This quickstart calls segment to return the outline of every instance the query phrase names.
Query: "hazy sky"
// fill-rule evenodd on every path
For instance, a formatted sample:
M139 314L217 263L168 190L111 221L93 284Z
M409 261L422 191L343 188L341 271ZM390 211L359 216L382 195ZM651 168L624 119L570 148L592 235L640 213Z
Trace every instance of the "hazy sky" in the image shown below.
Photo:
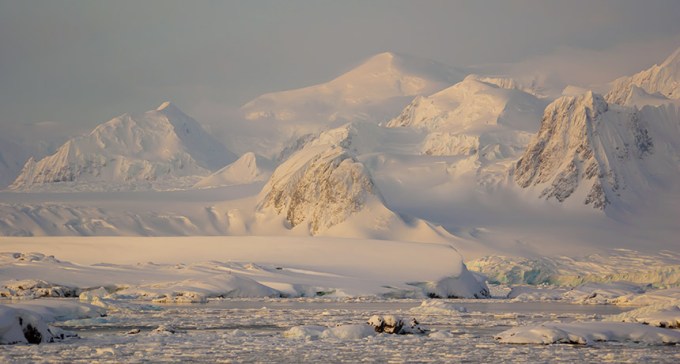
M303 86L327 80L376 53L389 50L424 57L459 66L493 63L559 61L575 57L579 62L565 62L565 70L594 64L592 69L583 72L597 82L641 69L661 60L680 45L680 1L594 1L524 1L439 1L419 0L265 1L255 0L233 1L63 1L59 0L39 1L0 0L0 127L21 123L53 122L92 126L124 112L145 112L168 98L201 121L214 122L220 118L220 112L239 105L262 93Z

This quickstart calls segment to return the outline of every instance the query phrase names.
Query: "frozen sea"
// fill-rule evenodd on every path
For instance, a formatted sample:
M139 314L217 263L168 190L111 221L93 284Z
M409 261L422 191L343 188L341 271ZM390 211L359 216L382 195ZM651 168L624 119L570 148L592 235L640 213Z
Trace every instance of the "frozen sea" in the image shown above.
M530 362L534 363L591 362L639 363L644 362L680 362L680 345L655 346L633 343L602 342L587 346L559 344L549 345L520 345L500 344L493 339L494 335L514 326L553 321L565 322L596 320L631 309L606 305L580 305L550 302L510 302L503 300L445 300L464 311L430 311L420 308L421 300L389 300L257 299L212 300L206 304L160 305L139 302L118 302L120 309L100 318L60 322L56 325L81 336L53 344L0 346L0 362L13 363L38 362L67 362L80 363L103 362L331 362ZM389 314L416 319L431 331L426 335L396 335L382 334L354 340L321 338L313 339L284 337L284 332L295 326L308 325L334 326L363 323L374 314L384 315ZM175 333L155 331L161 325L174 328Z

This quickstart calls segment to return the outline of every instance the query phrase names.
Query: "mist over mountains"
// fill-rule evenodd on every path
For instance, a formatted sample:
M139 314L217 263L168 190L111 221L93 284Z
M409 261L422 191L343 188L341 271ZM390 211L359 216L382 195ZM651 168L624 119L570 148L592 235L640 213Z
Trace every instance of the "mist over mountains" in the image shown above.
M658 65L612 82L605 95L583 88L549 89L505 75L474 74L433 61L388 52L375 55L353 69L322 84L260 96L240 107L241 119L222 140L170 102L140 115L123 114L94 128L89 134L70 138L53 153L39 159L11 143L3 143L0 164L9 192L4 192L0 230L3 235L82 235L304 234L424 241L455 241L473 256L487 252L559 252L555 236L572 225L582 226L583 233L570 237L575 244L595 248L645 246L652 248L673 247L676 228L672 222L680 195L676 182L680 176L679 50ZM113 192L118 194L116 205L97 202ZM623 226L619 231L601 232L603 226ZM653 231L644 231L647 221L654 221ZM179 196L187 204L168 203ZM149 195L135 200L135 193L145 192ZM529 232L517 235L524 225ZM593 216L583 226L585 216Z

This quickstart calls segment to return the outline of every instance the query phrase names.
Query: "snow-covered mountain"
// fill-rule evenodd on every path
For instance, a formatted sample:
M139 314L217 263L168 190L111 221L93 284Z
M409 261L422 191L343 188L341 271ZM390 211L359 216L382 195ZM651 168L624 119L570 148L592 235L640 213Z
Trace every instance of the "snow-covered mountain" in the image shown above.
M653 191L670 183L680 175L680 168L677 163L680 159L677 139L680 135L680 119L677 108L673 105L655 107L647 106L640 110L607 103L601 95L589 92L580 96L560 98L547 107L540 130L516 165L514 176L516 182L522 187L540 190L540 197L563 202L568 199L603 210L611 204L630 207L655 195Z
M273 208L279 215L284 215L291 228L306 222L309 226L309 230L314 234L346 220L349 216L361 210L368 204L377 202L382 204L382 199L365 167L340 147L333 147L315 151L304 150L294 155L277 169L268 183L261 193L262 198L258 209Z
M655 65L632 76L619 78L613 82L612 87L605 97L607 102L625 105L629 99L633 87L637 86L647 93L652 94L658 93L663 96L672 99L680 99L680 48L679 48L659 65Z
M37 161L32 158L24 165L23 169L10 188L18 190L59 182L92 184L100 183L115 184L141 182L151 182L189 176L204 176L234 160L235 156L203 129L200 124L170 103L166 102L154 110L138 115L124 114L98 126L87 135L70 139L53 154Z
M532 136L538 129L541 114L545 103L534 96L513 88L512 83L502 84L509 88L502 88L495 84L480 81L477 76L469 76L461 82L427 97L418 97L397 116L385 125L390 128L407 127L420 130L426 134L420 146L419 154L435 156L455 156L459 158L455 168L457 174L482 169L492 164L516 159L524 150Z
M245 184L265 180L271 175L273 168L273 163L251 152L248 152L239 157L239 159L197 182L194 187L199 188L214 187L230 185Z
M307 145L278 167L258 196L257 212L260 216L260 224L271 225L273 220L282 219L285 226L302 234L408 240L414 241L445 242L452 238L448 233L421 220L398 215L385 206L385 202L367 167L350 152L352 126L338 128L332 135L339 136L340 143L336 144L328 135L323 135ZM351 132L343 135L342 130Z
M480 81L473 77L467 77L465 80L430 96L417 98L403 110L401 114L387 123L387 127L412 127L424 129L430 133L423 147L423 153L430 155L467 155L477 153L489 145L503 142L509 148L524 148L526 137L537 130L543 104L540 100L522 91L502 88L496 85Z
M265 94L245 104L241 109L245 118L251 120L268 120L315 123L344 122L358 120L383 120L392 116L415 96L431 94L462 79L462 73L455 69L432 61L386 52L373 56L357 67L328 82L298 89Z

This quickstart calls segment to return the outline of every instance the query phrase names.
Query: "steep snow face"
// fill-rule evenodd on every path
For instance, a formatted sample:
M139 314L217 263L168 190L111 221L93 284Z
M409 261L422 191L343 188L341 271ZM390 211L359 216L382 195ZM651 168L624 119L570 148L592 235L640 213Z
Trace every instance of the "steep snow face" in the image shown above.
M437 91L461 79L461 72L446 66L434 62L386 52L376 55L354 69L326 83L293 90L265 94L245 104L241 109L246 119L253 120L268 120L325 123L336 121L367 120L380 120L403 107L413 96L427 94Z
M204 178L194 185L194 187L201 188L243 184L266 180L271 175L272 169L271 163L263 158L251 152L247 152L237 160L214 173Z
M291 228L304 223L309 224L309 232L315 234L341 222L362 209L372 200L383 201L364 165L352 157L341 147L309 148L298 152L276 170L260 195L259 211L273 208L279 215L284 215Z
M610 105L599 95L589 92L581 96L560 98L546 108L540 131L515 166L514 178L518 185L525 188L532 187L540 190L540 197L562 202L574 195L578 200L597 209L603 209L615 201L631 206L644 200L650 188L667 188L666 184L678 176L678 145L672 139L677 138L680 121L676 108L671 104L657 108L649 106L640 111L615 105Z
M672 54L660 65L655 65L648 69L629 77L623 77L615 80L611 89L605 98L610 103L625 105L630 96L631 90L635 85L650 94L658 93L670 99L680 99L680 47Z
M89 135L73 138L60 147L57 152L38 161L30 159L10 188L15 189L26 189L38 185L60 182L95 182L122 183L140 181L154 181L167 178L209 174L210 170L218 168L234 160L234 155L205 131L198 123L171 104L166 102L157 109L140 115L132 115L124 114L96 127Z

